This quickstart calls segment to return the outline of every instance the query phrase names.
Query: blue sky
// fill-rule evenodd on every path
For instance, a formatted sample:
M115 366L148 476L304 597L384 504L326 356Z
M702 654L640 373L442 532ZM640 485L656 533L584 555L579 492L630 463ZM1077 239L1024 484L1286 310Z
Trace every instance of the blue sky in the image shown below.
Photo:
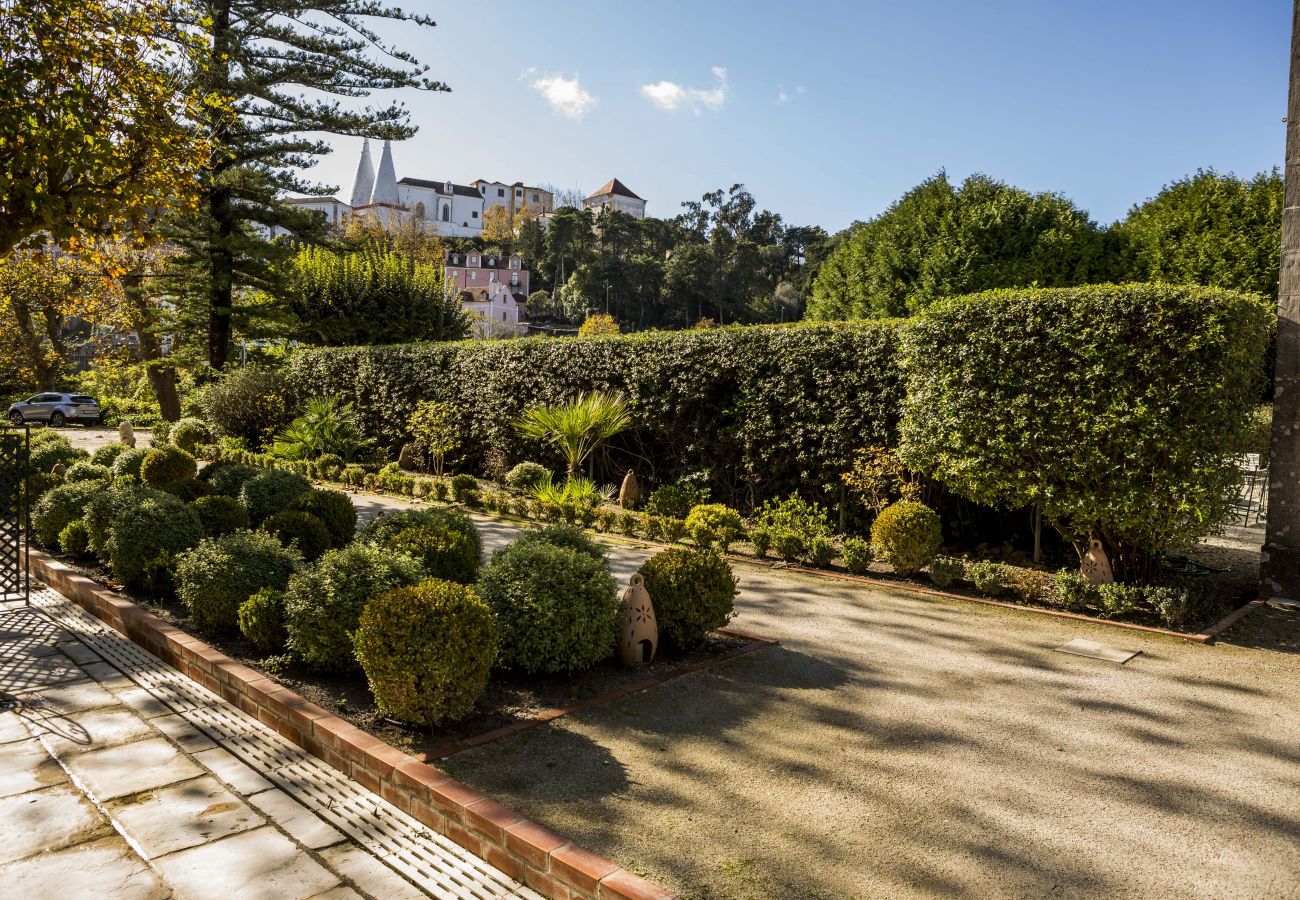
M739 181L790 224L817 224L833 231L880 213L905 190L942 168L956 179L980 171L1026 189L1061 191L1106 224L1164 185L1201 167L1250 175L1283 162L1290 5L1283 0L1220 2L1141 0L985 0L977 3L916 0L781 3L737 0L442 3L408 0L405 5L434 16L437 29L384 29L454 88L451 94L400 93L421 133L394 148L397 175L465 182L478 178L594 189L614 175L648 200L650 215L674 216L682 201ZM336 153L314 168L312 175L349 193L361 141L336 138Z

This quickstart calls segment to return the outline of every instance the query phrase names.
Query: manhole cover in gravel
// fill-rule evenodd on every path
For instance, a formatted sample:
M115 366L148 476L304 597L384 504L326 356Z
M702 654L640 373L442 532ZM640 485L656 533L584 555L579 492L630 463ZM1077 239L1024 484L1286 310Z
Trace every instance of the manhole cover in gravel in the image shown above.
M1114 663L1123 664L1137 655L1140 651L1131 652L1117 649L1086 639L1076 638L1061 646L1054 648L1057 652L1097 659Z

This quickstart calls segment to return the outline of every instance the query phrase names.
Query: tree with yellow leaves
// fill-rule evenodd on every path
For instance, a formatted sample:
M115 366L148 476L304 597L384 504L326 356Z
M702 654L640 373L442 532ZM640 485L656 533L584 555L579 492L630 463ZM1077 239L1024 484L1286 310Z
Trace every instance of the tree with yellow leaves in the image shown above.
M183 53L189 38L171 27L165 0L0 0L0 254L22 244L38 248L50 241L85 253L87 242L111 233L123 234L156 215L160 206L189 207L197 201L197 173L208 163L208 138L187 124L202 104L221 105L221 98L198 99L179 89L169 60ZM18 261L18 270L30 274L33 261Z

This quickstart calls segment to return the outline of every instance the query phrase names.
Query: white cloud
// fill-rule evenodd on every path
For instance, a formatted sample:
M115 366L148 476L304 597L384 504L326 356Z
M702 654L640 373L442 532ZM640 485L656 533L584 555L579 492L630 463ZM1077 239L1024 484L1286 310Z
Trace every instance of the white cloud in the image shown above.
M715 86L708 89L686 87L671 81L664 80L654 84L643 84L640 89L642 94L656 106L665 110L672 111L685 107L698 115L703 107L717 111L725 104L728 88L726 68L714 66L711 71L716 80Z
M598 99L581 86L578 75L569 79L560 74L542 75L538 77L536 68L525 71L523 77L532 79L529 86L543 97L555 111L568 118L576 120L580 119L598 103Z
M795 97L804 95L805 91L804 86L797 86L792 93L786 90L783 85L778 85L777 89L776 100L777 105L784 105L792 101Z

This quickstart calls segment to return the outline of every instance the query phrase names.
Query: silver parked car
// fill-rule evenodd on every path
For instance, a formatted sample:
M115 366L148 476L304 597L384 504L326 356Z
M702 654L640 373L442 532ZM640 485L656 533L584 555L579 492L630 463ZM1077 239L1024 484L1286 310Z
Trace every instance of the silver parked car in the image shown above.
M27 400L12 404L8 410L8 420L16 426L29 422L42 422L54 427L59 427L70 422L79 422L87 424L97 424L100 419L100 409L95 399L87 395L76 393L60 393L51 392L34 395Z

